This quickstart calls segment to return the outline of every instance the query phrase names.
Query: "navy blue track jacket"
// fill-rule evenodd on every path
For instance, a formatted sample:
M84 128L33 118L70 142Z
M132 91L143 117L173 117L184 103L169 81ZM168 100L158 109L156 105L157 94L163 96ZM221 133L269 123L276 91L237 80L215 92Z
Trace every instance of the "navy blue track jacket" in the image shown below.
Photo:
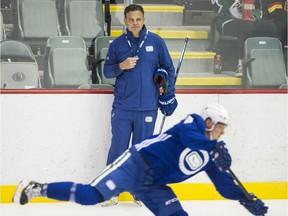
M108 78L116 78L113 107L124 110L145 111L152 110L156 110L158 106L159 89L154 82L153 75L158 66L164 67L168 73L169 84L168 91L170 93L175 91L174 82L175 71L173 63L164 40L159 36L147 30L145 24L141 30L139 39L134 38L131 32L127 30L110 44L107 56L104 65L104 75ZM133 57L138 55L139 59L135 67L129 70L122 70L119 68L119 64L129 57ZM128 42L129 39L131 46L131 48Z

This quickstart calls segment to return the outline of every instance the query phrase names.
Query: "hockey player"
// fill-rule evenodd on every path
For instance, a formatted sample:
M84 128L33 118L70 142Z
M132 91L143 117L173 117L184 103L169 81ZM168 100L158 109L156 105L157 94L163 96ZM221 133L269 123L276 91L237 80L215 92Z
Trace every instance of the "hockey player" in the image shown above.
M13 199L14 203L19 203L23 205L29 202L32 198L41 196L63 201L72 201L84 205L91 205L108 200L116 194L126 191L136 195L156 216L185 216L189 215L183 209L178 199L172 190L167 184L181 182L203 171L206 172L220 194L227 199L237 200L254 215L264 215L268 209L261 200L251 194L252 202L248 199L226 171L231 165L231 157L224 142L219 140L229 122L230 115L225 108L218 104L214 103L206 106L200 114L190 114L186 118L163 134L155 135L131 147L93 179L90 184L78 184L71 182L63 182L44 184L37 183L32 181L28 183L20 182Z
M168 116L172 115L177 106L177 101L174 94L175 90L174 81L175 71L172 60L169 53L164 40L157 35L149 31L144 24L144 11L141 5L131 4L124 9L124 21L127 28L124 33L117 38L110 44L109 49L104 65L104 73L107 78L116 78L114 93L114 97L113 108L111 114L112 137L111 144L108 154L107 164L111 163L125 151L129 146L130 137L132 136L132 145L141 141L145 138L153 134L159 105L161 111ZM117 204L117 196L109 201L102 204L104 206ZM164 83L168 83L163 95L159 95L159 89ZM139 203L136 198L136 203Z

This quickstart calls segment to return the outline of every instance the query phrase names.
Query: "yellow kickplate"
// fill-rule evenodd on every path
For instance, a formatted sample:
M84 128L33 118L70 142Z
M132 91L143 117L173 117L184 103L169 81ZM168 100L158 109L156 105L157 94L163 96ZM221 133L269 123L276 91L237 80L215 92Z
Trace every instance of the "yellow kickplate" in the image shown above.
M233 77L178 77L177 82L176 80L176 85L183 86L237 86L241 85L241 78Z
M225 199L219 195L212 183L180 183L178 184L171 184L169 185L173 190L180 200L220 200ZM287 191L288 182L249 182L247 183L243 182L244 186L248 192L252 192L262 199L288 199L288 189ZM0 188L0 204L7 203L12 203L12 198L17 186L15 185L2 185ZM120 194L119 201L131 201L132 197L129 193L125 192ZM33 203L46 202L46 203L51 202L60 202L45 198L36 198L32 200Z
M215 54L216 53L210 52L185 52L184 57L184 59L213 59ZM172 59L176 58L176 59L178 58L179 59L181 55L181 52L170 52L171 57Z
M208 39L208 33L207 31L193 30L160 30L162 29L157 30L149 29L149 31L154 33L158 35L164 39L183 39L187 37L189 37L189 39ZM120 36L123 32L124 31L119 29L113 30L112 28L111 32L111 36Z
M169 12L174 13L178 12L179 13L183 13L184 9L184 7L183 6L171 5L142 5L145 12L145 13L150 12ZM124 10L124 6L122 5L110 5L110 11L113 12L123 12Z

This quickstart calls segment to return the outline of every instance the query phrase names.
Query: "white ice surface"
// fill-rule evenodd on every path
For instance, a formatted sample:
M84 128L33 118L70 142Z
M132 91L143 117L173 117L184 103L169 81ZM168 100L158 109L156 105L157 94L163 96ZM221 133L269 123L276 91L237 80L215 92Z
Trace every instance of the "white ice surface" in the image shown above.
M101 207L100 205L92 206L83 206L72 203L52 203L39 204L34 203L23 206L15 204L0 204L0 215L3 216L151 216L153 215L145 206L139 207L131 202L120 202L117 206L105 207ZM184 208L189 214L189 216L252 216L246 209L239 205L237 201L181 201ZM269 207L269 212L264 216L288 216L288 200L263 200Z

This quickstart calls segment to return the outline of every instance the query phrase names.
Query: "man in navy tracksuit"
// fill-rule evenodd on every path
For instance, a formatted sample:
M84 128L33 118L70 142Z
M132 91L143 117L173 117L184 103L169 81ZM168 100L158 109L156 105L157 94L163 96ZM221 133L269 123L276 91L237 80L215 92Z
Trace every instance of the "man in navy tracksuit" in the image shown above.
M154 215L159 216L188 216L187 212L183 209L180 202L175 194L168 184L181 182L196 175L201 172L205 172L211 180L219 193L224 197L228 199L237 200L252 214L258 216L266 214L268 209L261 200L252 194L246 196L235 182L227 171L230 168L232 159L224 142L219 140L224 133L226 127L229 122L230 116L227 110L221 104L213 103L208 105L202 110L201 115L195 114L190 114L180 122L162 134L154 135L131 147L100 173L88 184L79 184L72 182L57 182L46 184L40 184L33 181L27 182L21 181L13 198L14 203L19 203L23 205L29 202L32 198L41 196L64 201L72 201L84 205L93 205L108 199L124 191L127 191L137 196Z
M128 5L124 12L125 19L124 20L127 28L125 32L110 44L109 49L104 66L104 73L107 78L116 78L113 107L111 115L112 136L112 140L108 155L107 164L111 163L125 151L129 146L130 138L132 134L132 145L141 141L145 138L153 134L157 115L158 106L160 106L161 111L168 116L172 114L177 105L177 102L174 93L175 89L174 84L174 79L175 71L171 57L165 44L164 40L157 35L148 31L144 23L144 13L143 8L139 5ZM159 82L166 82L166 86L164 94L159 97ZM115 198L114 201L104 204L118 204Z

